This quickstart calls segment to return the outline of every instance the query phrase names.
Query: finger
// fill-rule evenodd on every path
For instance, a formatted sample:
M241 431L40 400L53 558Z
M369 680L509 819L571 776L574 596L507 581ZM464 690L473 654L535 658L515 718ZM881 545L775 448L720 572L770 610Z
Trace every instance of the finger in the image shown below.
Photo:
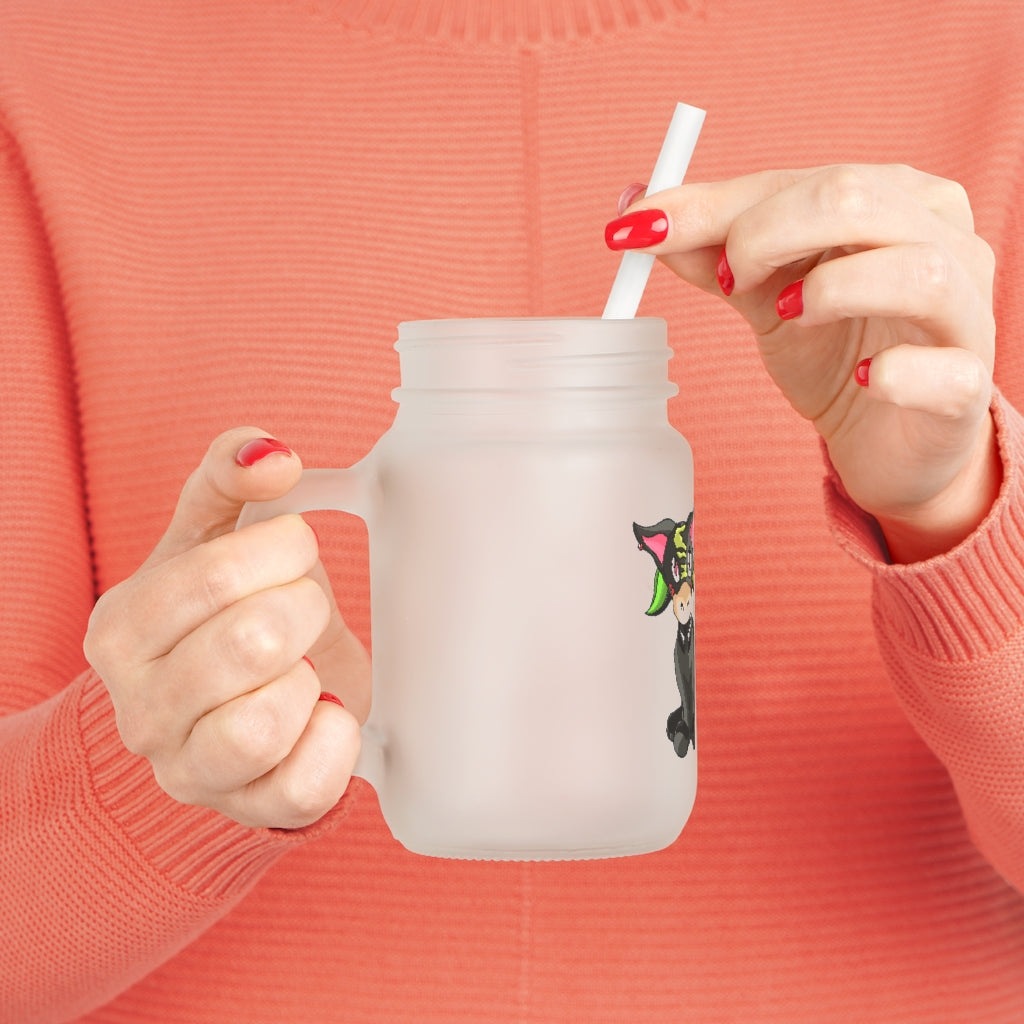
M956 347L939 348L905 344L889 348L875 355L862 372L865 390L872 399L894 405L906 410L924 413L936 420L933 429L935 444L944 445L950 439L960 435L972 436L962 429L962 421L976 422L986 414L991 398L991 377L984 363L975 353Z
M328 626L308 651L322 682L324 688L339 695L345 705L361 724L365 722L370 710L372 690L372 676L370 658L362 643L346 624L337 607L331 587L322 566L318 565L309 575L325 590L332 610Z
M308 574L318 563L319 547L315 533L299 515L287 514L214 538L175 557L144 569L119 586L118 607L131 607L134 614L110 625L108 633L120 647L124 658L134 662L155 660L168 654L186 636L225 609L251 595L292 582Z
M669 253L658 257L660 261L670 268L677 276L704 291L720 297L722 293L717 274L717 269L722 249L722 243L718 242L711 246L688 252Z
M963 233L974 233L974 218L967 191L960 183L931 174L906 165L891 164L887 165L864 165L867 170L883 178L940 218Z
M168 529L145 565L151 565L172 557L233 529L242 507L246 502L268 500L282 496L296 484L301 473L301 461L287 446L254 427L242 427L226 432L214 440L203 459L184 486Z
M863 168L840 167L826 169L782 190L741 214L731 226L725 246L737 296L753 290L783 267L838 249L876 248L923 241L955 252L964 246L964 234L884 176Z
M643 210L662 211L668 220L667 236L658 244L643 246L647 251L660 255L686 253L712 246L717 253L728 234L730 226L742 213L811 173L806 170L778 170L760 172L720 182L687 184L635 199L627 209L620 210L620 219ZM606 233L614 236L616 221L608 225Z
M664 239L657 244L643 247L648 251L664 257L691 253L707 248L714 249L716 258L734 223L739 217L775 196L813 178L830 176L841 179L845 175L881 181L961 232L973 232L973 218L966 192L959 184L901 165L851 165L765 171L720 182L687 184L634 200L630 208L620 211L620 217L647 209L664 211L669 228ZM665 259L678 273L691 265L685 260ZM714 278L704 273L696 284L714 286Z
M272 770L288 756L305 729L320 692L320 682L308 661L300 660L286 672L262 686L218 706L196 721L185 742L171 760L174 767L159 774L161 785L183 802L213 805Z
M288 671L314 642L325 618L327 601L318 584L305 577L286 586L265 591L229 609L184 640L168 657L135 671L128 686L114 687L119 730L127 749L150 758L182 748L197 720L212 710Z
M292 829L304 827L318 820L337 803L348 787L360 750L359 728L354 716L334 703L317 700L306 726L288 755L270 771L232 795L227 814L246 825Z
M200 718L245 693L255 690L288 671L313 646L330 621L330 605L319 584L305 577L286 585L259 592L227 608L187 637L160 663L159 683L150 677L150 719L164 722L164 734L177 727L181 742ZM175 739L165 736L164 743Z
M974 349L990 366L994 350L994 324L991 311L963 266L943 247L920 243L866 250L822 263L807 274L801 289L802 311L797 319L801 325L811 327L859 317L899 318L917 325L936 343Z

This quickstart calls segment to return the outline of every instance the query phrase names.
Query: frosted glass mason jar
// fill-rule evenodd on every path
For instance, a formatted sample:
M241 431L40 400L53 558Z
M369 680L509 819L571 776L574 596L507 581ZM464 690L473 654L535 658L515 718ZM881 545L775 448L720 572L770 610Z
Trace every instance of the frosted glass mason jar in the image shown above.
M371 584L373 700L357 771L375 787L386 823L403 846L420 854L477 859L581 859L646 853L672 844L687 821L695 796L693 500L692 456L686 441L668 422L666 400L678 390L668 380L666 325L659 319L519 319L424 320L399 325L400 378L395 420L366 457L351 468L310 470L284 499L246 507L239 525L285 512L336 509L362 516L368 525Z

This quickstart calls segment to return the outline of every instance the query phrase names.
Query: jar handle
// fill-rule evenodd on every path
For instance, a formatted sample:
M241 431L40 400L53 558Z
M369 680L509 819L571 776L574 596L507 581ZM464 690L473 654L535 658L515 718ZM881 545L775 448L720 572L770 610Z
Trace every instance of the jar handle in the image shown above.
M374 478L365 459L348 469L305 469L298 483L283 497L262 502L250 502L244 506L238 518L236 529L283 514L316 511L341 511L356 515L368 522L376 498ZM384 777L385 757L385 743L383 732L373 724L373 713L361 729L362 746L353 774L364 779L380 793Z

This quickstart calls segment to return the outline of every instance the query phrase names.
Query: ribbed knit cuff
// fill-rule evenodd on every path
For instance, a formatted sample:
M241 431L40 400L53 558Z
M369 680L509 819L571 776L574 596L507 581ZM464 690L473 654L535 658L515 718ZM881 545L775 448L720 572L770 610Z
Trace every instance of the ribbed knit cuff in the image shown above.
M986 518L972 534L951 551L925 561L903 565L889 565L883 537L876 521L852 502L830 462L825 483L825 504L832 528L839 544L874 575L876 625L902 644L928 656L946 660L968 660L985 655L1019 631L1024 620L1024 482L1020 466L1024 458L1024 419L997 391L993 399L992 409L1003 468L1003 482L998 498Z
M246 892L272 863L295 845L305 843L333 828L346 814L352 800L348 794L319 822L300 830L247 828L212 810L184 805L171 798L156 784L148 761L127 751L117 731L113 709L105 684L91 671L80 678L79 716L81 735L95 795L102 812L112 820L143 858L172 884L190 892L197 898L216 902L230 901Z

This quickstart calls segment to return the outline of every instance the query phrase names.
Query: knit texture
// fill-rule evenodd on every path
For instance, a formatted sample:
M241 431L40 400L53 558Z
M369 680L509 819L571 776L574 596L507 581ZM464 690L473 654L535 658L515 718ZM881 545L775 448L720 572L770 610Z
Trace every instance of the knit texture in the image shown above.
M0 432L4 439L0 507L0 1021L183 1024L305 1022L923 1022L1018 1024L1024 1017L1024 573L1021 403L1024 398L1024 264L1016 246L1024 193L1024 9L1016 1L767 5L736 0L457 0L311 0L45 3L0 0ZM700 783L694 816L672 848L645 857L563 864L469 863L411 856L390 837L371 790L359 783L321 823L296 833L253 830L168 799L118 737L109 698L80 651L94 596L133 573L163 533L183 482L218 432L250 423L294 446L307 466L348 466L368 451L392 419L399 320L472 315L599 315L617 264L600 239L622 186L648 174L677 99L709 110L689 177L708 181L760 169L846 161L901 162L962 181L998 262L997 420L1006 480L990 519L957 550L920 566L885 566L871 521L850 504L822 461L816 437L767 380L747 328L729 308L656 267L640 312L667 318L680 394L669 414L696 452ZM370 643L365 528L349 516L313 518L344 617Z

